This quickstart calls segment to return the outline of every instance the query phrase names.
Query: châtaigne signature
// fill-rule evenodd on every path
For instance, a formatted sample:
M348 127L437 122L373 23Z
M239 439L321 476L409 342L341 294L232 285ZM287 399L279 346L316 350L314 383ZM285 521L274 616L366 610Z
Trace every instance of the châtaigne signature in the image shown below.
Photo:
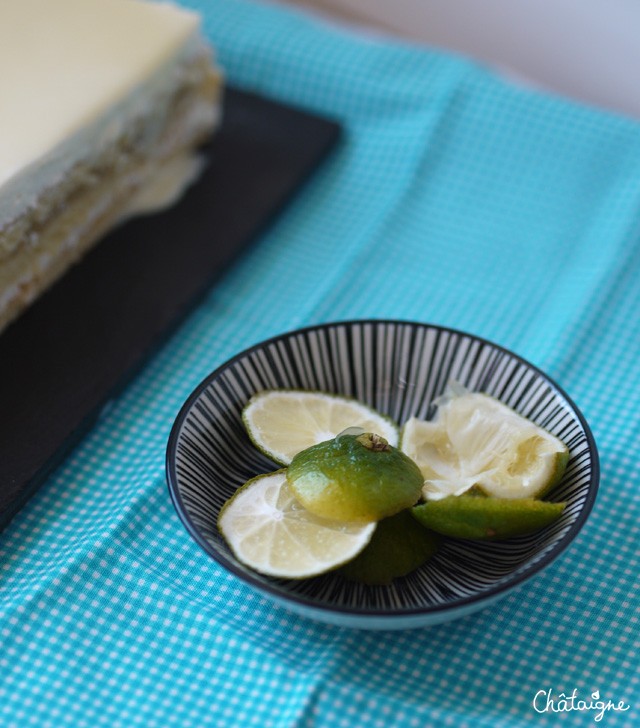
M570 694L561 693L556 697L551 689L538 691L535 695L533 701L533 708L539 713L545 713L549 712L558 713L577 711L595 711L594 720L600 722L607 711L627 711L631 707L623 701L615 702L611 700L606 701L600 698L600 694L598 690L592 693L589 700L578 699L578 689L574 688Z

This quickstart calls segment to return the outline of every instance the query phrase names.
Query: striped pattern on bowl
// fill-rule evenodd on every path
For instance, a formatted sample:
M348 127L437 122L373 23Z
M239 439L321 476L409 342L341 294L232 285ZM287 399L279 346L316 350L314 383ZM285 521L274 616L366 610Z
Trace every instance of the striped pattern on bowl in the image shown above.
M284 334L239 354L210 375L187 400L174 425L167 450L167 473L171 497L186 528L208 554L264 595L293 610L330 623L367 628L398 628L433 624L467 614L494 601L548 564L571 542L583 524L593 504L598 484L598 460L594 440L582 415L566 395L547 376L515 354L472 335L432 325L398 321L355 321L326 324ZM368 587L348 582L335 573L302 581L286 581L264 577L243 566L233 556L215 526L219 510L238 487L256 474L274 471L279 467L255 449L243 428L241 411L251 396L264 389L293 388L333 392L357 398L402 424L412 416L429 419L435 413L432 403L452 378L472 390L488 393L563 440L570 449L570 460L564 478L547 498L568 503L560 520L535 534L493 544L447 539L437 555L422 568L386 587Z

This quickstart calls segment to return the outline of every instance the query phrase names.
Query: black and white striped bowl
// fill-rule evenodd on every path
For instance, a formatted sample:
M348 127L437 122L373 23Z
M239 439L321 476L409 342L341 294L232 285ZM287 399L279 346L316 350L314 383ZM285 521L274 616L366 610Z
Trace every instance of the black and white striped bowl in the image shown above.
M206 378L186 401L173 426L167 449L167 474L170 493L179 516L194 540L215 560L253 588L290 610L335 625L374 629L396 629L430 625L467 615L496 601L550 563L572 542L592 509L598 485L599 471L596 446L586 421L565 393L541 371L506 349L469 334L428 324L381 320L330 323L286 333L240 353ZM571 458L564 478L548 499L568 502L560 521L532 535L495 543L447 540L437 555L421 569L387 587L369 587L353 584L334 573L302 581L280 580L262 576L238 563L215 527L221 505L248 479L279 467L255 449L242 426L241 411L251 396L260 390L275 388L300 388L339 393L360 399L402 424L410 417L430 418L433 414L432 402L452 378L472 390L489 393L562 439L570 448Z

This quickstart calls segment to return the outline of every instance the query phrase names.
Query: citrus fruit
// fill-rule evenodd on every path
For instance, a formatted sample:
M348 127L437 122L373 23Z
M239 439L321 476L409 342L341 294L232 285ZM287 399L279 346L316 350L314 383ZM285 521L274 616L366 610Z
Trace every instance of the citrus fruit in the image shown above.
M459 388L450 389L438 403L437 417L432 421L422 421L412 417L402 430L401 449L418 464L425 480L423 495L426 500L434 500L451 495L460 495L475 485L488 495L503 498L541 497L561 479L569 457L568 448L557 438L495 399L485 394L468 392Z
M441 539L439 535L425 528L414 518L409 510L404 510L379 522L369 543L355 558L340 568L339 572L347 579L369 585L390 585L393 579L407 575L428 561L437 550Z
M379 521L415 504L420 496L423 480L420 470L412 460L377 434L364 433L360 435L344 434L306 449L296 455L287 470L287 479L296 497L307 510L321 517L351 522Z
M257 476L246 483L224 504L218 518L218 527L236 557L244 564L263 574L278 577L296 579L308 578L331 570L353 558L367 545L375 529L375 524L354 525L320 518L306 511L296 500L287 483L284 469L272 473Z
M424 526L446 536L478 540L499 540L534 532L548 525L558 519L563 511L565 504L547 502L532 498L508 499L480 496L462 495L460 496L449 496L439 500L425 502L412 508L412 515Z
M393 445L398 445L398 428L392 421L361 402L345 397L321 392L283 389L263 391L253 396L243 411L242 418L250 438L260 450L281 465L288 465L297 453L315 444L331 439L349 427L358 426L364 430L378 432Z

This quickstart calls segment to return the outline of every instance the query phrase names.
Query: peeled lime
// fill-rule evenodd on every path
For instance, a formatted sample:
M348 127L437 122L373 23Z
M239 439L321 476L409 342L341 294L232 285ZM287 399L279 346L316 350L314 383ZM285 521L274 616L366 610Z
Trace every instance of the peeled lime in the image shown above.
M438 549L441 539L439 535L425 528L414 518L409 510L404 510L379 522L369 543L354 559L343 566L339 571L346 579L370 585L390 585L393 579L407 575L428 561Z
M459 538L478 540L500 540L534 532L556 521L561 516L566 503L552 503L532 498L510 499L469 495L449 496L439 500L425 502L412 508L412 515L424 526L443 535Z
M491 496L514 499L544 496L563 476L569 457L568 448L559 439L497 400L485 394L470 392L456 384L450 387L437 402L438 408L436 419L424 422L413 417L404 425L401 438L401 449L418 464L425 480L423 495L426 500L436 500L451 495L461 495L474 486Z
M295 496L308 511L322 517L349 522L372 522L393 515L417 502L423 485L423 479L419 468L411 459L380 436L372 433L364 433L360 435L345 434L310 447L295 456L287 470L287 479Z

